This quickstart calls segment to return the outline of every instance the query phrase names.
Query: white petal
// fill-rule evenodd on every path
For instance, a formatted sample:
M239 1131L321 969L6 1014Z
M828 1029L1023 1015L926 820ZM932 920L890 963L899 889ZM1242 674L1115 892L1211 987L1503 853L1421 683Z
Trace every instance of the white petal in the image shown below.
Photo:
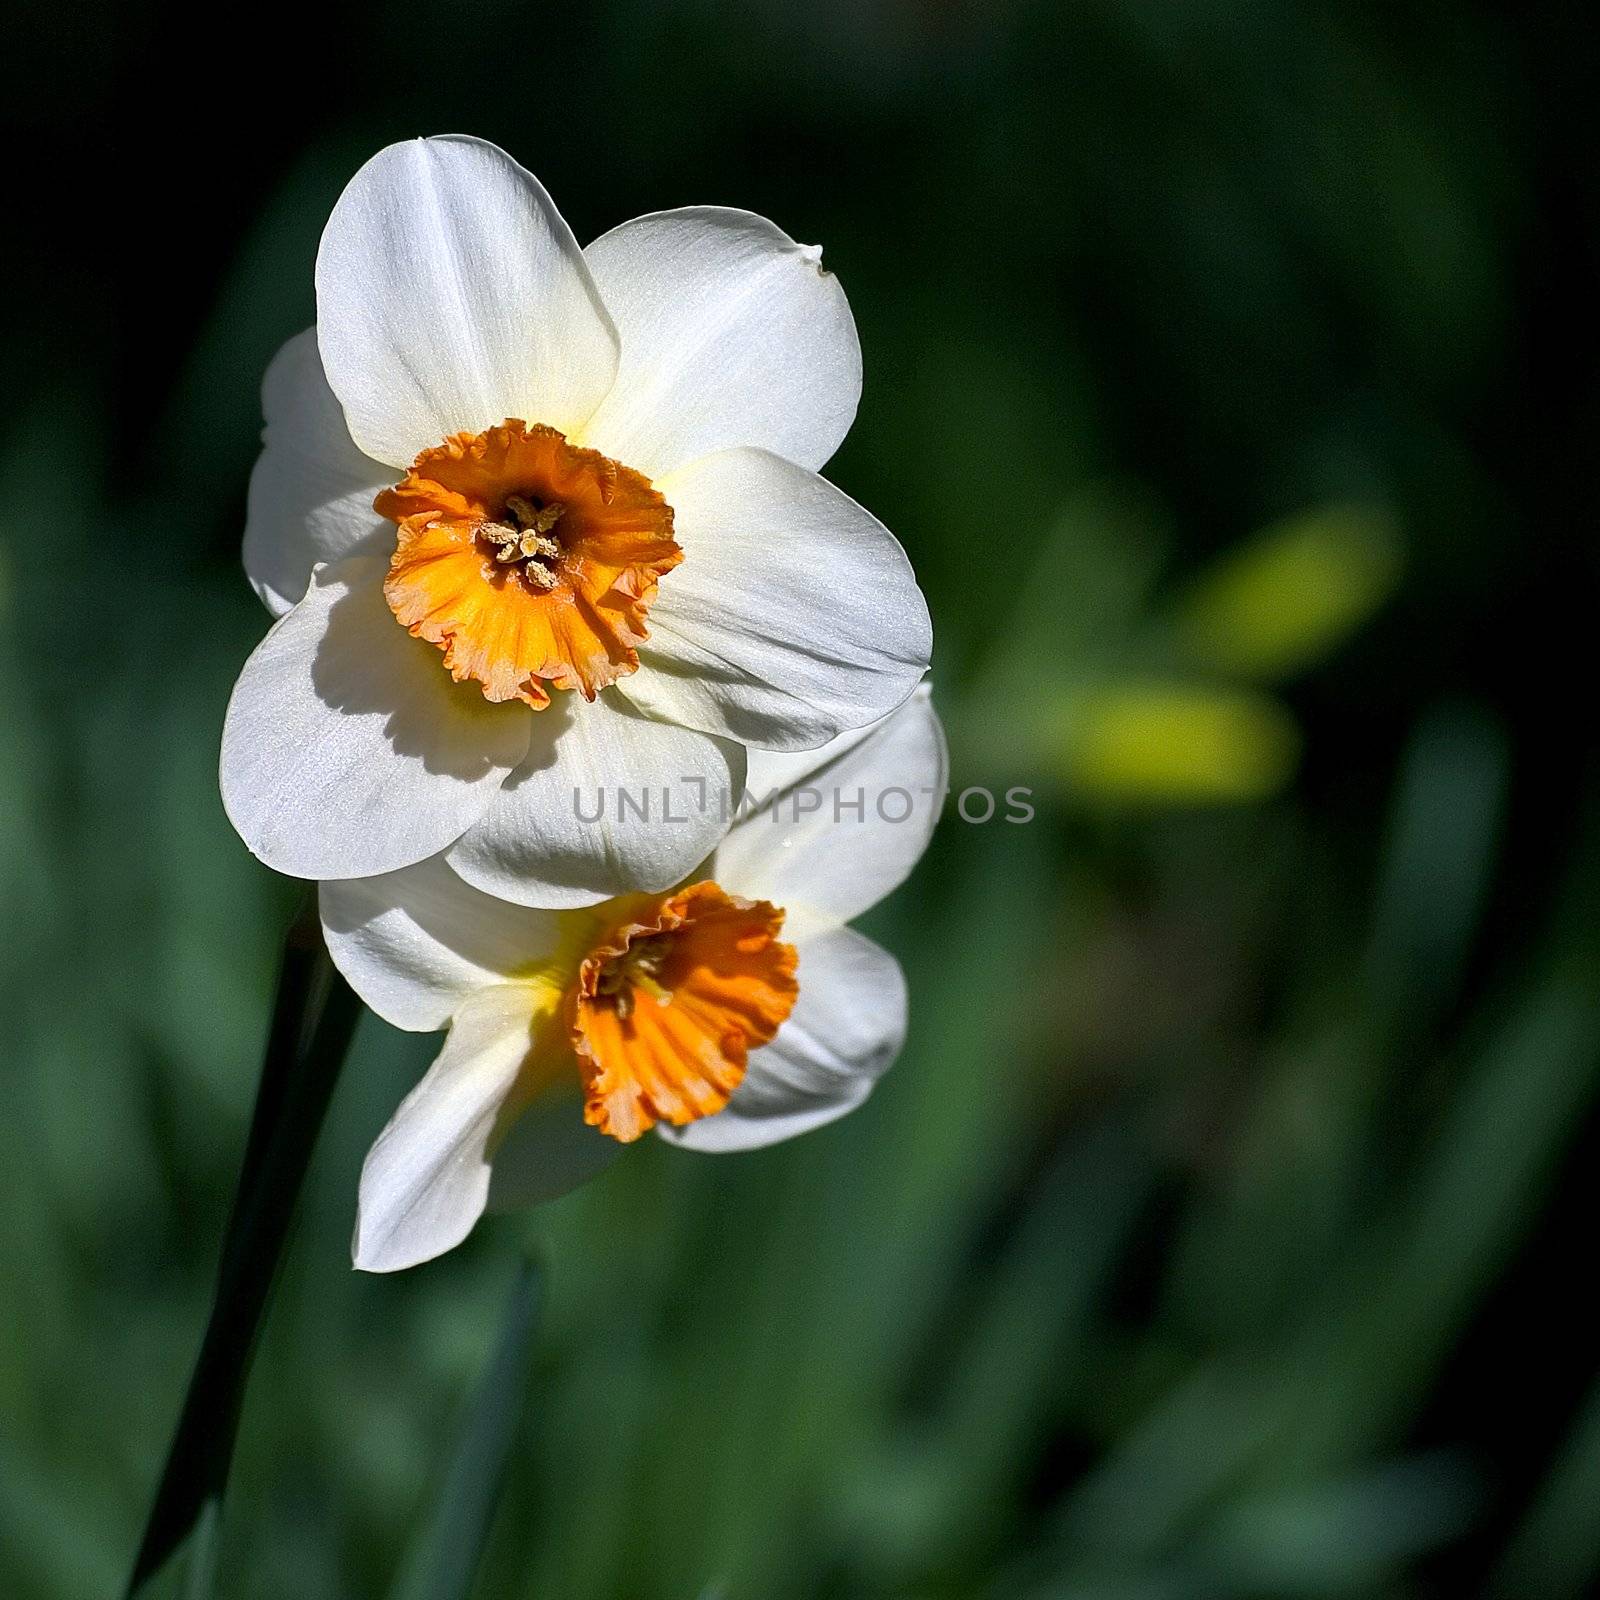
M368 876L413 863L443 849L479 818L527 749L531 712L519 705L490 706L473 683L453 684L437 649L411 637L387 608L381 585L386 563L380 558L358 557L319 571L306 598L276 623L246 663L229 704L222 740L221 781L224 809L249 848L271 868L306 879Z
M437 1256L463 1240L484 1210L490 1183L490 1162L498 1138L507 1130L530 1089L529 1076L544 1077L544 1069L532 1060L541 1031L550 1028L549 1013L536 1008L527 989L505 984L474 994L458 1012L442 1051L424 1078L402 1103L369 1152L361 1175L354 1253L356 1267L378 1272L402 1269Z
M574 1061L570 1085L560 1085L540 1097L516 1119L494 1156L488 1204L495 1211L523 1209L561 1196L598 1174L621 1154L626 1146L584 1122L581 1084Z
M664 577L649 616L650 639L639 649L641 669L619 686L628 698L651 714L762 747L804 750L886 713L909 696L928 665L932 641L928 611L905 553L886 527L821 477L761 450L742 449L704 458L660 485L674 509L676 536L686 552L682 564Z
M706 856L725 830L744 779L744 752L736 745L642 716L610 689L588 704L570 694L558 695L549 709L533 715L534 729L526 760L510 777L486 814L448 851L447 860L464 879L490 894L528 904L555 907L584 906L627 891L660 891L672 886Z
M900 708L868 729L851 731L818 751L784 755L752 751L747 787L751 810L736 823L706 866L706 873L731 893L770 901L786 909L786 938L801 938L859 915L899 886L922 856L942 808L948 778L945 738L925 685Z
M851 313L839 281L821 266L821 248L798 245L770 221L747 212L712 206L650 214L624 224L587 246L585 256L621 338L622 354L616 384L584 431L585 442L654 478L712 451L740 445L762 446L806 467L820 468L842 441L854 418L861 390L861 354Z
M407 467L421 450L460 430L478 432L511 416L572 432L587 419L611 387L617 364L617 337L571 232L539 182L495 146L452 135L392 145L365 163L336 203L322 238L316 269L319 344L331 386L343 405L352 435L365 452L394 466Z
M704 1152L721 1153L767 1146L832 1121L860 1104L897 1055L904 1040L907 1015L906 983L898 963L882 948L851 929L840 928L800 943L797 1004L771 1044L751 1052L745 1077L722 1112L680 1127L658 1124L657 1132L672 1143Z
M250 478L242 560L254 589L274 615L281 615L304 596L314 565L393 546L395 526L372 510L374 495L395 481L395 472L364 455L351 440L341 407L326 383L313 329L289 339L269 364L262 387L265 422L263 449Z
M381 876L324 882L318 891L323 932L333 961L363 1000L390 1024L417 1032L442 1028L470 993L526 974L553 956L562 945L561 914L511 904L486 895L468 885L437 856L425 861Z

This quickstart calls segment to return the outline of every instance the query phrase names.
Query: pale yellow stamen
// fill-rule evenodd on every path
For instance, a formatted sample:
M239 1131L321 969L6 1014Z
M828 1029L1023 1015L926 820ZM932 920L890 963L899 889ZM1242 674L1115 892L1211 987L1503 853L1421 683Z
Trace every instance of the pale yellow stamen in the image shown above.
M606 965L596 981L596 994L612 999L619 1017L626 1020L633 1010L635 988L641 990L663 1006L671 1001L671 993L660 983L658 974L670 950L665 941L648 938L633 945Z
M557 580L553 564L562 554L562 544L551 533L566 509L562 502L554 501L541 506L519 493L506 496L506 509L515 522L497 520L480 522L476 529L478 536L493 547L495 562L508 565L523 561L522 576L536 591L547 592L554 588Z
M566 508L561 502L553 501L541 507L519 494L507 495L506 506L522 527L537 535L547 535L560 519Z

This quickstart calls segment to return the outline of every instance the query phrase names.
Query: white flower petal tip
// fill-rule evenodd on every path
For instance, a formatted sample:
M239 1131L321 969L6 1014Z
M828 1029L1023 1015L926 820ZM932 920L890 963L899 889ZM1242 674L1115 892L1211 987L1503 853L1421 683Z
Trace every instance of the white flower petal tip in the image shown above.
M392 144L363 165L336 203L321 240L316 267L318 339L329 383L342 403L352 437L367 454L404 469L424 449L459 431L476 432L514 416L571 432L593 413L612 386L618 364L618 337L570 230L539 181L492 144L454 135Z
M739 745L641 715L613 690L591 703L572 705L569 697L536 716L529 752L482 818L449 849L446 860L464 880L488 894L524 904L558 908L583 907L629 891L655 892L671 887L703 860L723 835L744 785L746 755Z
M676 1145L705 1153L727 1153L766 1147L828 1124L858 1107L899 1054L906 1032L908 1004L904 975L895 959L872 941L848 928L839 928L799 944L799 994L795 1007L771 1043L751 1053L745 1077L721 1112L683 1126L657 1125L659 1136Z
M854 419L861 391L862 360L853 318L838 279L820 267L821 247L800 245L766 218L731 208L697 207L643 215L589 244L584 254L621 337L622 354L616 385L585 429L585 441L657 478L705 454L740 445L766 448L802 466L819 469L839 446Z
M489 1195L493 1151L519 1112L518 1097L527 1097L541 1019L535 999L526 988L500 984L476 993L457 1012L443 1050L426 1076L405 1099L368 1153L361 1179L352 1257L358 1270L393 1272L430 1260L461 1243L481 1216Z
M933 625L906 551L882 523L826 480L766 451L741 448L705 458L669 479L662 489L672 501L685 559L664 584L651 616L652 637L640 650L641 670L618 685L630 700L652 715L737 739L752 748L806 750L889 713L911 694L930 666Z
M527 752L531 714L519 706L492 706L470 685L457 685L439 666L438 653L398 627L382 596L382 558L356 557L318 572L305 598L277 622L246 663L230 700L223 732L220 773L224 809L246 844L265 864L294 877L333 879L372 875L419 861L447 847L485 813L504 780Z
M707 873L733 893L785 906L788 935L798 939L854 919L884 898L905 880L925 852L942 812L948 785L948 753L945 734L925 682L894 712L863 728L848 731L815 750L790 753L751 751L747 776L747 809L705 866Z

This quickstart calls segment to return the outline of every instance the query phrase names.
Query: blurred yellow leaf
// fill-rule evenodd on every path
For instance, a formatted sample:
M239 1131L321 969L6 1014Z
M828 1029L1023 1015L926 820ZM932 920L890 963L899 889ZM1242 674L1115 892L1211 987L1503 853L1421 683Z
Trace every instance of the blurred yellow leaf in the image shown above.
M1378 507L1335 503L1280 522L1221 559L1196 581L1179 603L1173 619L1178 647L1191 661L1210 670L1257 679L1274 679L1294 674L1322 658L1364 623L1394 591L1401 564L1398 538L1392 519Z
M1271 697L1251 691L1155 680L1112 683L1076 695L1062 708L1061 745L1066 779L1079 792L1098 799L1183 804L1246 802L1271 797L1291 779L1298 759L1300 738L1291 716Z

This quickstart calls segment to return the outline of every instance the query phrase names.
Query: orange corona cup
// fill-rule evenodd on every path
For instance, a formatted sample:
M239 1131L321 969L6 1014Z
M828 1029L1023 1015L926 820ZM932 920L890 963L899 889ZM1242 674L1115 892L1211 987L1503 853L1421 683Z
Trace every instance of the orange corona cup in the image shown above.
M383 590L391 611L412 634L440 647L453 678L477 680L489 701L519 700L537 710L549 705L548 687L578 690L591 702L601 689L639 668L638 648L647 638L645 619L660 578L684 558L673 536L673 510L642 475L592 450L576 448L554 429L511 419L478 435L458 435L420 454L402 482L376 496L375 511L398 524L399 535Z

